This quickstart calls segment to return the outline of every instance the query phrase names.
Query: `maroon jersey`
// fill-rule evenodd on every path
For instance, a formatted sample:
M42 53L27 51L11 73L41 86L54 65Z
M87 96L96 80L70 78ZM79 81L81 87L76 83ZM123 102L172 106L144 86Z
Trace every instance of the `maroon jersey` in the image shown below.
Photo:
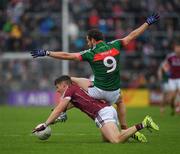
M178 57L175 53L171 53L173 54L169 54L167 57L167 60L170 66L170 78L175 79L180 78L180 57Z
M70 85L67 89L64 94L64 98L66 97L70 97L71 99L72 104L76 107L80 109L81 111L86 113L87 115L93 119L95 119L97 116L98 111L99 111L103 108L110 105L107 105L109 104L103 102L99 100L97 100L89 96L88 93L78 86L74 84Z

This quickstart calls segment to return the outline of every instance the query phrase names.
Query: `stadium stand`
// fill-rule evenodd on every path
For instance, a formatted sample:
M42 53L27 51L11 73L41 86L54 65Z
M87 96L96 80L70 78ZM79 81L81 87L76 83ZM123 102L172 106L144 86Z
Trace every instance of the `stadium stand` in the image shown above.
M180 9L179 0L141 0L137 1L129 0L75 0L69 0L70 21L69 23L70 51L80 51L86 49L86 44L85 35L88 29L93 28L98 28L104 33L107 41L123 37L124 36L138 26L143 23L146 16L154 11L158 11L161 15L161 19L159 23L153 26L140 37L130 43L122 53L121 59L122 71L121 73L122 87L141 88L156 88L157 78L155 73L161 61L165 58L166 54L170 53L172 49L172 41L180 36L180 17L178 14ZM46 59L33 60L29 58L8 60L8 58L3 59L2 56L5 53L20 53L18 52L27 53L32 49L41 48L55 50L62 49L62 31L61 27L62 19L61 13L62 7L61 1L57 0L3 0L0 4L0 62L0 95L5 96L9 89L13 90L38 89L52 89L52 82L54 78L61 74L61 64L58 60ZM89 66L82 63L70 62L70 75L88 77L92 74ZM2 96L0 99L5 99Z

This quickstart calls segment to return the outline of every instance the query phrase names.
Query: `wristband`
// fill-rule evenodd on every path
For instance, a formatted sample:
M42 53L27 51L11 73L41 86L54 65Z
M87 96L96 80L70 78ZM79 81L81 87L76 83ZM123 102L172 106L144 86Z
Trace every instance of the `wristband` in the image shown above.
M49 56L50 55L50 51L46 51L46 55Z

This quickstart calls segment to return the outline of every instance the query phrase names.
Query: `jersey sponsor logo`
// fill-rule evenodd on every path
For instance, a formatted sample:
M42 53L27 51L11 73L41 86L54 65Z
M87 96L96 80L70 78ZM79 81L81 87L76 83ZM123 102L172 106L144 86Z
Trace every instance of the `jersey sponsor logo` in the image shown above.
M94 63L96 61L100 61L107 57L108 56L114 57L115 56L119 54L120 53L117 49L113 48L109 50L107 50L107 51L96 54L95 53L94 59Z

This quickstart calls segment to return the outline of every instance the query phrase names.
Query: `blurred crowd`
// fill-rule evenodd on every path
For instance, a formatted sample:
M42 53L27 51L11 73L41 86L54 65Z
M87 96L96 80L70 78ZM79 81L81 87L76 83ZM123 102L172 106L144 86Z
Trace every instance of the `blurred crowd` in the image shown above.
M154 25L140 37L130 43L122 52L122 69L121 78L123 87L129 87L133 88L140 87L144 87L153 88L157 83L156 72L159 64L166 55L172 51L172 44L173 40L178 39L180 32L180 18L179 14L180 6L180 0L138 0L140 1L132 0L69 0L69 15L70 15L68 28L70 41L70 51L78 52L82 50L87 49L85 37L87 30L94 28L100 29L105 35L106 41L110 41L116 39L124 37L135 28L142 24L145 20L146 16L155 11L160 13L161 19L159 23ZM0 0L0 58L3 53L12 52L19 52L26 53L33 49L40 48L55 50L62 50L62 0ZM57 62L53 62L49 63L44 61L38 64L34 61L30 60L17 60L5 61L0 59L0 89L5 86L11 89L18 87L20 89L33 88L37 88L41 89L51 87L53 76L61 72L61 66L58 62L58 68L53 69ZM91 75L91 72L88 65L81 63L70 62L70 75L87 77ZM34 69L33 65L37 65L39 66Z

